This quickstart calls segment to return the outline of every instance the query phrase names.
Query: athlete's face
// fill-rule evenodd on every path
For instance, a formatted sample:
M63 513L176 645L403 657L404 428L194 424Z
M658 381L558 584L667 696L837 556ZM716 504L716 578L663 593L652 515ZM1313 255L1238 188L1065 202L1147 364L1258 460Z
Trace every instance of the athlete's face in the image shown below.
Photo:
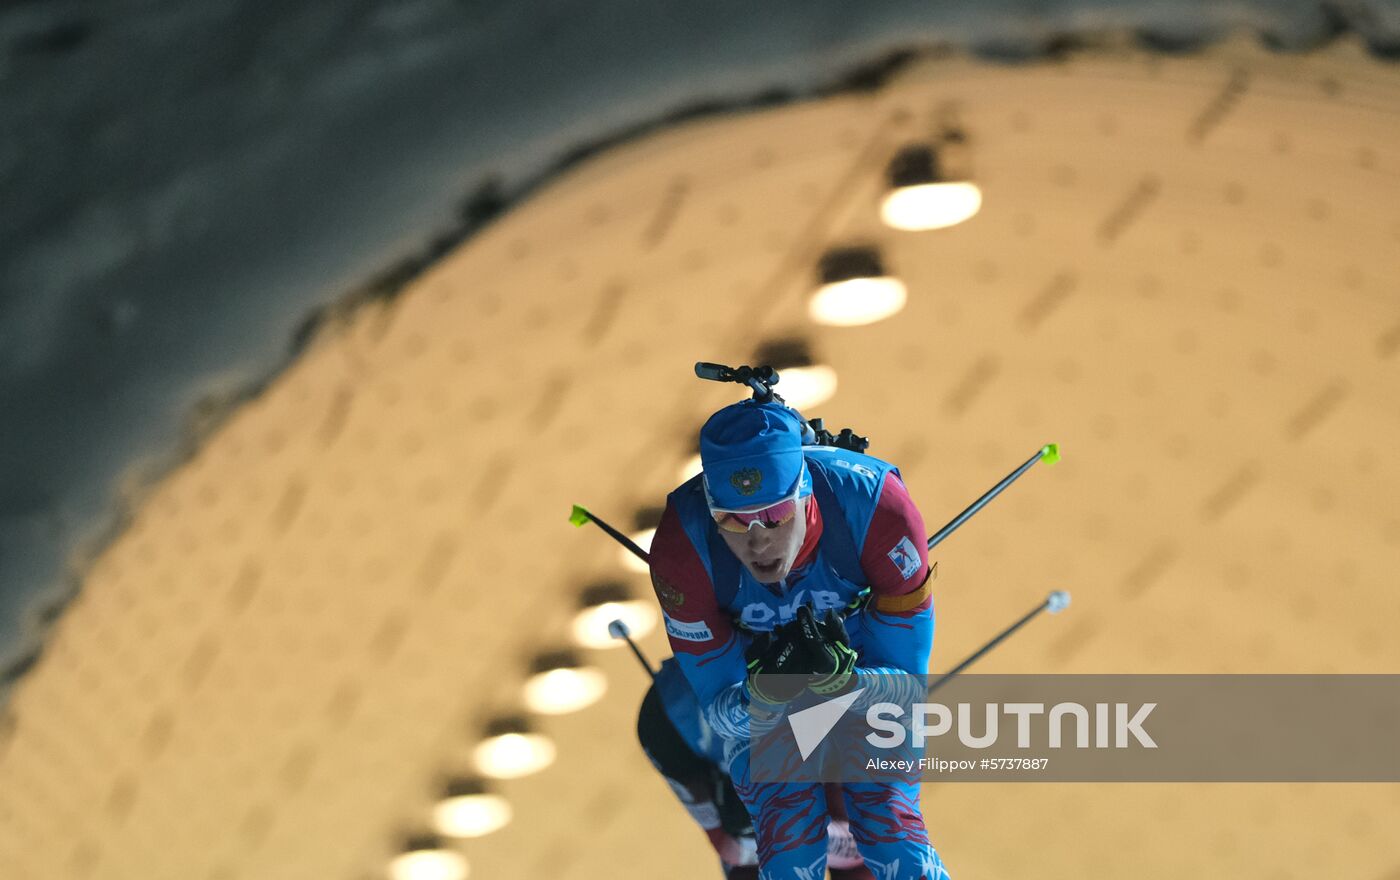
M771 528L755 525L746 533L735 533L720 529L719 533L731 551L760 583L776 583L786 577L792 569L806 533L805 507L811 496L797 498L797 510L795 516L787 522Z

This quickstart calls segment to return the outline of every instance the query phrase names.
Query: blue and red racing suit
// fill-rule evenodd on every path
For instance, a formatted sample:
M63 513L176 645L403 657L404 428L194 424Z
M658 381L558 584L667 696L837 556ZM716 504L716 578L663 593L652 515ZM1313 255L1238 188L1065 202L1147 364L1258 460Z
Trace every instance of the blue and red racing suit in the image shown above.
M802 449L814 488L806 508L806 536L790 574L779 584L760 584L725 546L708 511L699 475L672 492L650 550L652 578L673 652L710 725L723 741L723 765L754 821L763 878L821 878L825 867L827 810L821 783L754 783L749 774L749 720L745 652L754 632L767 631L795 619L798 606L809 605L817 615L857 607L845 620L863 686L878 681L881 673L901 672L925 677L935 629L924 524L895 467L874 457L834 447L814 446ZM845 797L851 830L868 867L883 880L910 878L941 880L947 876L927 834L920 811L917 781L846 783Z
M637 729L640 744L649 759L714 846L728 880L758 880L756 835L747 809L720 768L725 756L721 740L706 723L694 694L674 657L663 660L639 710ZM824 785L830 821L827 828L827 864L832 880L874 880L874 875L865 867L851 833L839 784Z

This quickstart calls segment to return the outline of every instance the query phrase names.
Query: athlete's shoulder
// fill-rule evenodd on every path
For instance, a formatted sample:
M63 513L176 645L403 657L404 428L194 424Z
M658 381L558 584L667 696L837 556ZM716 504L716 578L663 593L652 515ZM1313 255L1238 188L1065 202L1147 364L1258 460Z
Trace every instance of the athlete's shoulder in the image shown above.
M669 495L659 523L653 536L650 553L652 570L660 565L671 568L677 559L690 560L695 554L695 543L688 528L689 510L690 505L683 485Z
M870 584L877 597L903 597L893 604L885 598L876 606L882 611L904 613L926 608L927 591L915 597L905 595L925 586L930 572L923 519L898 474L890 474L885 479L866 534L861 555L862 567L870 578Z
M839 498L856 497L873 502L879 496L887 474L899 472L895 466L871 455L833 447L817 446L803 448L809 469L823 476Z
M667 495L667 506L685 510L698 500L702 502L704 498L703 479L703 474L698 473L683 482Z

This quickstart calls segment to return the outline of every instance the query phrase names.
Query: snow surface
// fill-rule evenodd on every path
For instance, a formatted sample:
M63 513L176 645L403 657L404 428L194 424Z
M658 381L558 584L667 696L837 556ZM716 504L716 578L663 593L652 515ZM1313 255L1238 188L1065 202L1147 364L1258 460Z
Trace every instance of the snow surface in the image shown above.
M135 466L157 474L188 443L187 415L199 400L251 388L286 364L295 330L318 307L337 300L454 226L464 199L485 177L498 174L508 192L540 177L568 150L704 100L743 100L776 87L807 95L897 48L952 43L995 54L1034 54L1054 34L1121 29L1156 35L1153 44L1190 46L1244 25L1288 48L1306 48L1350 27L1387 56L1400 46L1400 2L1275 2L1008 0L767 0L763 3L522 0L294 0L195 4L170 0L0 0L0 665L33 651L45 617L71 592L86 548L119 523L117 484Z

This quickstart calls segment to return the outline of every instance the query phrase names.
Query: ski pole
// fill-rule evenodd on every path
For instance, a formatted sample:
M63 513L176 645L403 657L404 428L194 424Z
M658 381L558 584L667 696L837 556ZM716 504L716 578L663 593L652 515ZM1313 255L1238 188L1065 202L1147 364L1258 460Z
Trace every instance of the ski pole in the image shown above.
M1058 590L1051 593L1042 603L1019 619L930 685L927 692L931 694L950 679L964 670L993 649L999 644L1043 611L1049 610L1052 614L1065 609L1070 603L1069 592Z
M574 504L569 521L577 527L581 527L588 522L592 522L644 562L649 564L649 554L629 538L580 505Z
M1000 493L1038 461L1044 459L1049 466L1059 460L1058 444L1047 444L1028 460L1017 468L995 486L928 539L927 548L931 550Z
M629 627L622 619L615 619L608 624L608 632L615 639L620 639L625 641L638 661L650 677L654 680L656 673L640 649L632 639Z

